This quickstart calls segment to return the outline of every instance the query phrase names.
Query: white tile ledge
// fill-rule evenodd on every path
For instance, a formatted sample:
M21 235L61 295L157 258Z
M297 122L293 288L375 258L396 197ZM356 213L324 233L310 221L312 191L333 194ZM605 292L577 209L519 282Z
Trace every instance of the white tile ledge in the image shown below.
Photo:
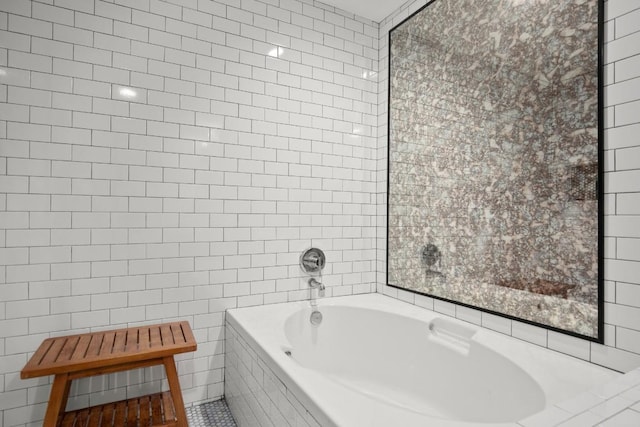
M553 406L518 423L522 427L579 426L583 427L596 426L617 427L632 426L640 426L640 367L606 384L598 386L593 389Z

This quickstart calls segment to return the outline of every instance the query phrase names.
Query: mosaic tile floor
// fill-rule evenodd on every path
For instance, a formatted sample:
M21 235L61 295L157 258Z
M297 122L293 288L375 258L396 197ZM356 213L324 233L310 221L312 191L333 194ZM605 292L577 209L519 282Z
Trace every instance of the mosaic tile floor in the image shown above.
M186 409L188 423L190 427L236 427L236 424L228 407L225 400L221 399L216 401L205 403L197 406L193 406Z

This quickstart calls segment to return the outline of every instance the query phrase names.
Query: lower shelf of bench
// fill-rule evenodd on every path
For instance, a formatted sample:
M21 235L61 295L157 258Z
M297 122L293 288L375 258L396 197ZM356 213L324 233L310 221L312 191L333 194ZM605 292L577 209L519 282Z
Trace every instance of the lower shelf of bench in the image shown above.
M159 393L77 410L64 413L61 417L58 426L63 427L127 427L176 426L176 418L174 405L169 391Z

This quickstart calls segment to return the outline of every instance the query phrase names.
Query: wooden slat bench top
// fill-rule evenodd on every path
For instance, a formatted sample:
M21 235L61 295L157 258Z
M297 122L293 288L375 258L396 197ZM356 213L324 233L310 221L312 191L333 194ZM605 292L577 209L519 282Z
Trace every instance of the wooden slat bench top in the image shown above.
M48 375L77 372L97 368L102 368L164 357L196 350L197 345L191 329L187 321L168 323L57 337L44 340L25 366L21 372L21 378L25 379Z
M55 375L43 424L44 427L141 427L145 426L170 427L187 427L186 415L174 358L175 354L197 350L197 344L188 322L183 321L57 337L44 340L21 371L21 378L25 379L48 375ZM74 411L65 412L68 396L72 381L79 378L151 366L164 365L169 387L169 391Z

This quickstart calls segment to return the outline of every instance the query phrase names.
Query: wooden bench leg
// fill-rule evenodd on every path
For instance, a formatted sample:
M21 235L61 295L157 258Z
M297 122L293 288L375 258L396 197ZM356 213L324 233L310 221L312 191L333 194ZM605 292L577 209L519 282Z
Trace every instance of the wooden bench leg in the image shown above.
M55 427L61 414L65 412L69 392L71 383L71 381L68 374L58 374L55 375L45 416L43 423L43 427Z
M173 356L163 357L163 361L169 385L171 396L174 404L177 421L177 426L182 427L188 427L185 408L178 377L175 362Z

